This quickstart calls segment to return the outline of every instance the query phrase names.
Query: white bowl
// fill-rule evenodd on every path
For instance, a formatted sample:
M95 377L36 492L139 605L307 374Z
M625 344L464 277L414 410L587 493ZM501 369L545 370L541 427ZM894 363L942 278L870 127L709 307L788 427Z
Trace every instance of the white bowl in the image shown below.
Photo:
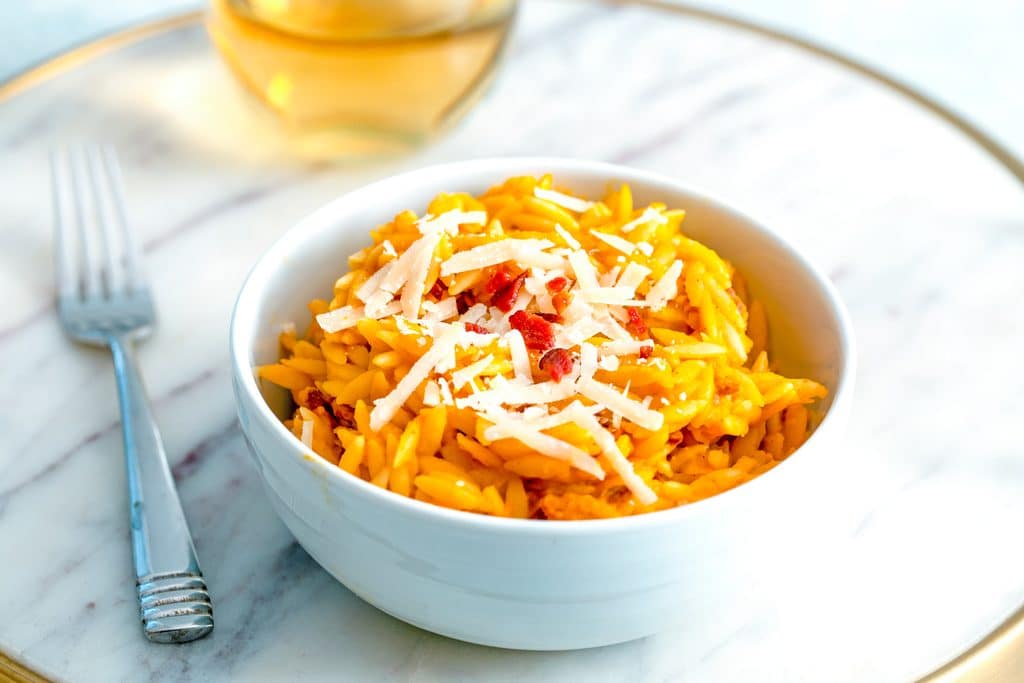
M586 161L546 158L497 158L445 164L395 176L344 195L292 227L257 263L240 292L231 324L232 371L240 422L270 499L280 517L311 556L354 593L389 614L430 631L466 641L509 648L548 650L584 648L636 639L686 622L698 624L742 603L765 565L796 572L822 533L813 523L823 508L822 484L836 475L843 426L849 410L855 371L854 339L848 315L831 283L789 244L751 218L672 179L624 167ZM823 416L805 445L779 466L751 482L704 501L661 512L620 519L564 522L506 519L449 510L386 492L310 454L280 422L290 409L286 392L258 384L253 366L277 360L279 331L284 322L307 323L307 300L328 295L335 279L346 270L346 256L369 243L368 231L404 208L421 209L440 191L479 192L511 175L554 173L557 183L589 197L601 195L609 182L629 182L638 204L658 200L687 211L683 229L737 265L766 307L772 335L772 352L784 372L815 379L827 385L830 394L819 409Z

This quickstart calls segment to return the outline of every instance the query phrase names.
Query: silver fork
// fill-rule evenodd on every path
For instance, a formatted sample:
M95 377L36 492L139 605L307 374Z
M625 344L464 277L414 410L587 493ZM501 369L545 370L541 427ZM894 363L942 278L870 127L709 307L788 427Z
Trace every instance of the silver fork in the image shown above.
M57 276L59 318L66 333L77 342L110 348L116 374L129 493L132 548L141 618L146 637L155 643L181 643L201 638L213 630L212 605L166 458L162 440L149 405L134 354L133 342L148 336L156 320L149 289L140 272L139 255L127 226L119 165L112 149L89 146L51 154L55 231L55 269Z

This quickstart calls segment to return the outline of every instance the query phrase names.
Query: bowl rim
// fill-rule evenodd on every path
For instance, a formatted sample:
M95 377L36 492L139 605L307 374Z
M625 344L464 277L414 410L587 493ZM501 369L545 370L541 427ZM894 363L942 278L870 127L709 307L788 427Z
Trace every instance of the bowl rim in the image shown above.
M245 278L235 302L230 320L229 351L240 422L243 400L255 405L250 415L266 424L292 457L303 460L341 487L342 492L371 500L400 514L421 515L431 521L473 529L548 535L631 531L676 524L687 518L707 513L725 505L740 505L756 493L776 486L783 473L801 461L799 456L821 441L821 433L834 424L833 416L851 403L856 372L856 345L851 317L834 284L793 244L743 210L709 192L664 174L612 163L554 156L512 156L482 158L433 164L391 175L348 191L297 221L262 253ZM256 325L250 319L257 309L263 282L279 265L289 260L281 257L296 234L325 229L346 206L389 185L426 182L440 172L468 175L478 173L502 173L504 178L517 173L536 172L539 168L556 175L561 172L605 177L656 189L661 187L690 196L766 235L794 265L804 269L824 296L828 309L838 324L840 369L830 406L809 438L784 461L789 467L776 467L741 485L699 501L662 510L616 518L553 521L499 517L447 508L384 490L333 465L304 446L275 415L260 392L254 370L248 359Z

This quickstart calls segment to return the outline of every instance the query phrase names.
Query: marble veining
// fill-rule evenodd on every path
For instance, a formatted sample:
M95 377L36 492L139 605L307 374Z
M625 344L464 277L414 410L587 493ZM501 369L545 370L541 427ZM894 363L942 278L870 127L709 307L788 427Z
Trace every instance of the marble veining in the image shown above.
M1016 429L1023 390L1012 369L1021 345L1024 192L1006 173L949 127L888 92L791 48L689 19L663 17L652 11L529 3L509 62L492 91L456 130L406 158L355 167L302 164L289 156L272 126L254 114L211 54L199 27L180 30L106 56L0 106L5 187L0 234L0 352L0 394L9 408L0 418L0 649L50 677L77 681L319 679L363 681L756 680L899 681L921 673L970 643L1024 600L1024 551L1013 540L1024 511L1024 477ZM861 367L848 444L849 468L831 481L835 543L821 549L816 582L779 582L786 599L708 615L696 626L622 645L575 653L523 653L466 645L409 627L365 604L329 576L293 541L268 505L237 427L227 370L227 321L235 294L254 259L295 220L351 187L397 171L451 159L535 153L613 160L672 174L747 209L795 241L830 273L851 309L858 335ZM141 361L214 601L218 625L211 638L178 648L150 645L139 632L129 556L125 486L112 372L107 354L73 346L62 337L53 314L46 149L74 138L115 142L126 169L132 221L143 245L161 319L158 333L140 348ZM751 582L767 580L752 567Z

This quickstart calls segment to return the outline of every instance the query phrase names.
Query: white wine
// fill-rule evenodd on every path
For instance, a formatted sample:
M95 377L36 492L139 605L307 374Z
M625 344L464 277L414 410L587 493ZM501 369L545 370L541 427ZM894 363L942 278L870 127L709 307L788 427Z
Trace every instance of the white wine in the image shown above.
M423 142L457 119L474 101L488 81L502 53L515 12L514 0L243 0L213 0L208 20L208 31L229 65L246 87L277 114L291 132L307 138L306 151L312 144L320 156L359 155L395 151Z

